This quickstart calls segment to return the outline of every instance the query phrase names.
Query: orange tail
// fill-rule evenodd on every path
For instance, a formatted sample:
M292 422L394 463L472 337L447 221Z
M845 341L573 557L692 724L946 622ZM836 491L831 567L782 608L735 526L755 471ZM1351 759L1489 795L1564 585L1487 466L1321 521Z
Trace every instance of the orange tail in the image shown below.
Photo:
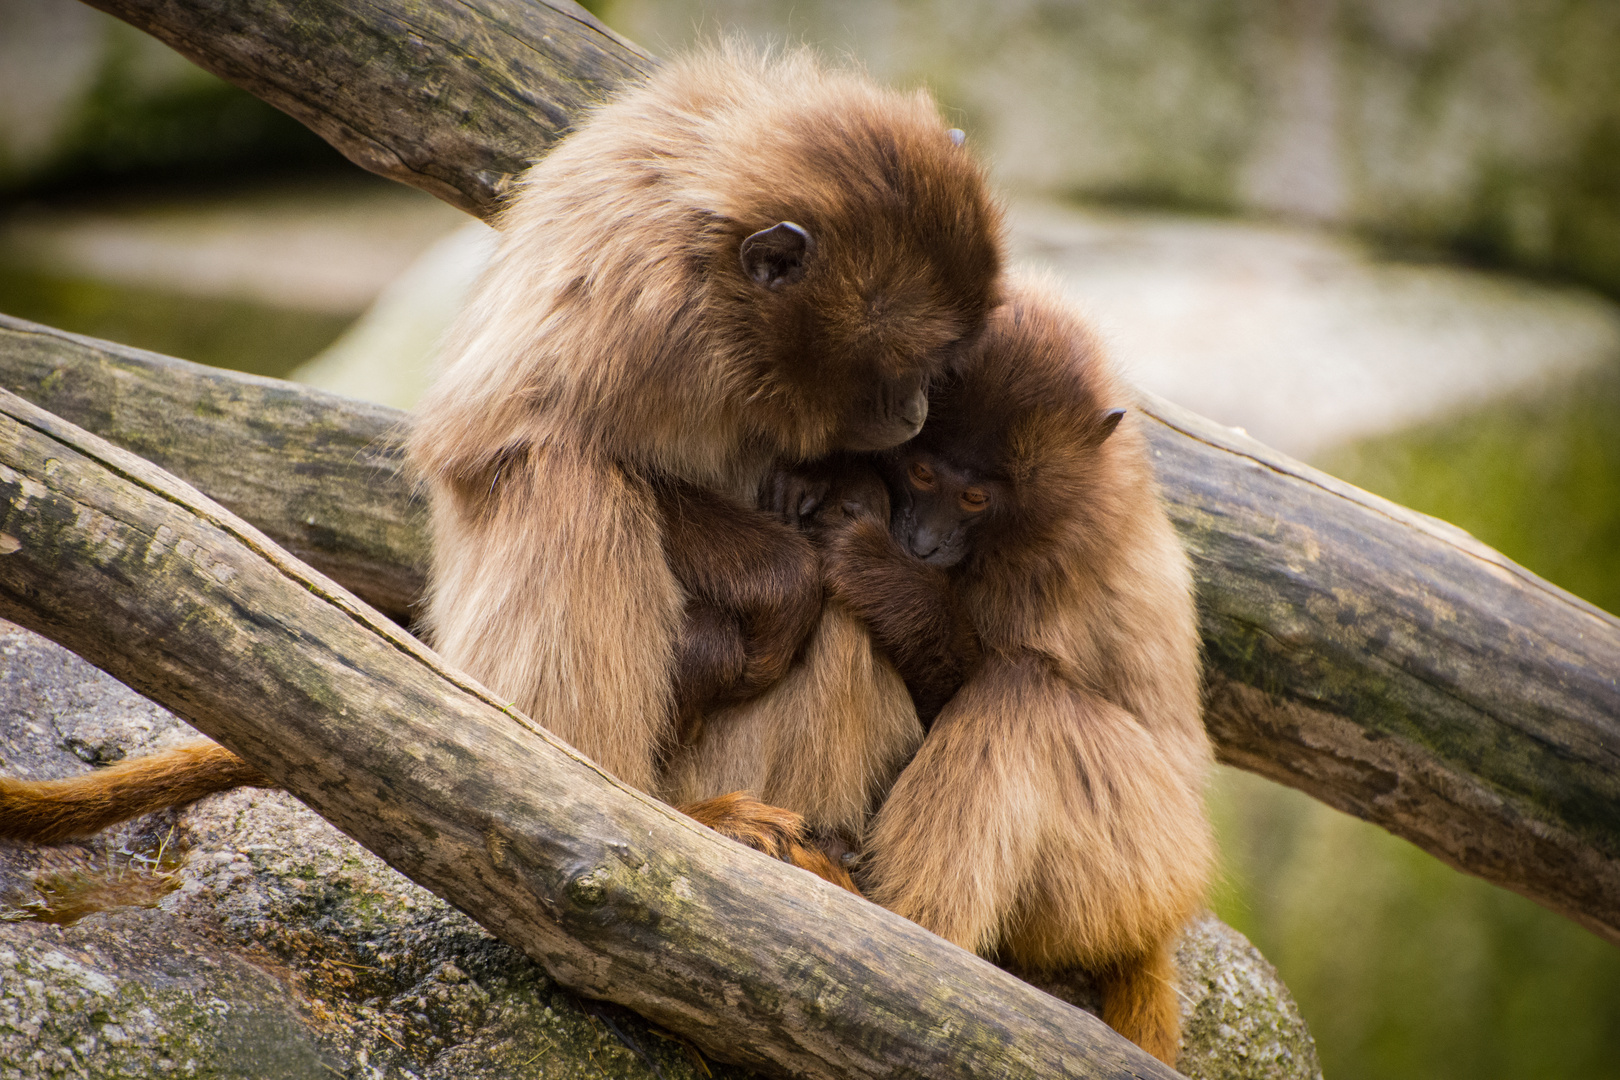
M1180 1014L1176 989L1176 973L1168 941L1148 955L1118 964L1100 976L1103 1001L1102 1020L1150 1054L1172 1067L1176 1065L1180 1038Z
M0 838L52 844L87 835L145 813L191 802L205 795L241 786L274 787L274 783L236 755L211 741L201 740L66 780L26 781L0 777Z
M743 792L732 793L679 807L680 811L721 834L763 853L806 870L853 893L860 893L849 873L810 841L802 816L792 811L762 803Z

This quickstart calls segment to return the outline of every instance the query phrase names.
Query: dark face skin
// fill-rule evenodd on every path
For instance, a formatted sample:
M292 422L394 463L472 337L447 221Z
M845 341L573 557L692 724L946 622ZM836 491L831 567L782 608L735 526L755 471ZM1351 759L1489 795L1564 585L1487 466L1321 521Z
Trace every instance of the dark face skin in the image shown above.
M1010 495L1005 484L988 477L984 470L956 462L921 447L906 446L885 457L883 468L892 498L891 534L912 554L929 566L945 570L957 565L970 553L974 533L995 516L997 510Z

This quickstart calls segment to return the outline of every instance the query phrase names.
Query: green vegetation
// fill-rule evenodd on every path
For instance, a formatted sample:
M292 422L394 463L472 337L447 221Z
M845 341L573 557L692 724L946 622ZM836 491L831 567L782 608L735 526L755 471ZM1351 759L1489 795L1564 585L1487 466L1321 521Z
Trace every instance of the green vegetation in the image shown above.
M1279 969L1317 1038L1325 1076L1337 1080L1486 1080L1568 1075L1620 1076L1620 950L1528 900L1454 871L1410 844L1299 793L1234 770L1221 770L1212 801L1225 862L1215 906L1219 916L1247 934ZM1350 446L1318 462L1330 471L1375 492L1459 525L1543 576L1610 611L1620 612L1620 362L1529 399L1495 404L1435 425Z
M349 171L354 168L332 147L298 121L249 93L173 56L154 61L154 46L140 31L100 15L102 43L93 76L55 134L48 155L32 162L9 160L0 141L0 195L58 196L65 189L97 189L134 182L194 186L201 190L219 179L245 174L263 176L268 172Z
M109 283L105 281L33 272L0 255L0 312L75 332L216 366L280 378L333 342L353 319L349 316L280 308L242 300L207 298Z

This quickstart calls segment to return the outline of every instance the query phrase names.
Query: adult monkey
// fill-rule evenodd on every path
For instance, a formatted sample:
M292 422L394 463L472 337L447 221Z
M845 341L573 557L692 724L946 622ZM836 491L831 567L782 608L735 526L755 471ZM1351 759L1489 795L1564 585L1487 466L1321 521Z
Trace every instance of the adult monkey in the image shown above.
M1097 978L1105 1021L1165 1062L1175 1064L1180 1023L1170 953L1184 924L1203 902L1213 849L1201 795L1212 752L1201 719L1198 648L1189 570L1161 505L1141 434L1123 420L1128 395L1083 323L1041 288L1019 283L956 371L935 383L923 432L904 446L863 459L841 458L798 472L776 492L785 509L810 516L822 547L830 595L862 621L893 661L932 727L866 831L859 880L870 898L961 945L1039 980L1078 966Z
M499 251L449 339L446 369L410 433L409 454L431 491L434 557L423 627L441 653L634 787L660 794L679 710L697 712L753 695L780 676L820 617L822 599L814 556L801 535L753 508L759 483L778 461L892 446L916 433L926 414L925 386L981 328L994 299L1001 262L1001 218L980 171L926 95L889 92L852 73L825 70L804 52L769 58L730 45L673 62L599 109L527 174L502 221ZM174 762L157 755L145 774L137 761L86 779L100 823L118 819L119 785L160 797L171 783ZM0 812L11 835L42 835L69 816L66 787L41 803L15 784L0 789ZM179 771L242 784L240 763L195 748ZM733 800L703 819L746 841L760 842ZM742 660L706 648L716 624L742 629Z

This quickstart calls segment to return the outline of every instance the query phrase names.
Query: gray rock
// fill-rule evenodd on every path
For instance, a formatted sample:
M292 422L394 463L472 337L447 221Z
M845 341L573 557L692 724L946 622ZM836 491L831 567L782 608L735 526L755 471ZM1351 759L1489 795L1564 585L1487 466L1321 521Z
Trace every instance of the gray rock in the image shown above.
M750 1074L715 1062L625 1010L580 999L556 984L543 969L392 869L283 792L246 789L207 799L183 811L151 815L88 842L54 847L0 845L0 1080L62 1076L303 1078L333 1076L382 1080L477 1080L509 1077L740 1080ZM9 624L0 623L0 750L9 774L51 778L85 771L85 745L99 762L137 755L193 735L184 724L65 651ZM1194 1078L1320 1078L1311 1038L1275 972L1241 936L1210 917L1195 923L1179 951L1186 1028L1182 1068Z

